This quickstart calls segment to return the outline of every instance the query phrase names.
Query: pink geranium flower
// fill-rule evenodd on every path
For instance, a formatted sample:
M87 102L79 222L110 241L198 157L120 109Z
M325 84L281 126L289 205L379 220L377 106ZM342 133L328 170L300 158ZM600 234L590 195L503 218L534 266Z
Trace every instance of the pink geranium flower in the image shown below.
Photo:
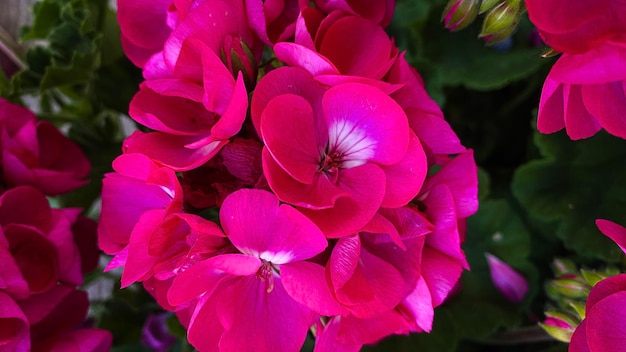
M189 341L200 350L216 350L225 351L253 350L260 351L298 351L302 345L308 329L317 315L311 309L296 300L303 300L321 310L333 310L334 305L327 286L319 284L325 282L321 265L305 261L321 252L328 245L324 235L313 223L292 207L284 204L280 205L278 199L269 192L258 190L240 190L230 195L224 202L220 212L220 220L226 234L234 246L234 250L202 261L182 272L176 277L168 295L171 305L178 305L201 296L190 322L189 331Z
M322 96L310 97L309 93L303 97L291 94L284 94L274 97L266 106L261 117L260 128L265 145L263 156L264 171L270 186L282 201L295 205L310 218L330 237L339 237L356 232L370 220L379 207L399 207L411 200L419 191L426 173L425 157L419 140L410 132L405 114L395 102L380 90L364 84L349 83L329 88Z

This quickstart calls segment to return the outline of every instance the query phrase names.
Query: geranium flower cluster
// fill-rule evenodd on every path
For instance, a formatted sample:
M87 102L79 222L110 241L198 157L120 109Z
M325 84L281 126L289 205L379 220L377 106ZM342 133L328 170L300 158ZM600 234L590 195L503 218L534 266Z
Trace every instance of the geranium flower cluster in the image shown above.
M392 334L431 331L434 308L445 302L467 264L462 248L466 218L477 210L477 174L472 152L463 147L424 88L422 80L384 31L393 13L394 1L268 1L252 0L172 1L118 0L118 12L123 46L129 58L142 69L145 79L130 105L129 115L152 132L135 131L124 143L122 152L103 181L99 244L104 252L113 256L108 269L123 266L122 287L140 281L164 309L174 311L187 330L190 343L200 351L299 351L310 330L316 338L316 351L357 350Z
M626 138L626 123L622 115L626 108L626 67L624 63L626 56L626 2L619 0L584 1L575 2L563 0L525 0L530 19L537 27L545 43L562 54L552 68L544 83L539 108L537 126L541 133L552 133L565 128L570 139L581 139L591 137L602 128L609 133L622 138Z
M86 293L75 288L83 283L83 275L94 269L98 263L99 253L96 243L96 222L80 215L81 208L52 209L45 195L55 195L72 190L83 184L90 168L89 162L76 145L64 136L51 124L36 120L34 113L0 98L0 145L2 149L2 168L0 196L0 301L0 351L109 351L113 337L106 331L91 328L84 322L89 304Z

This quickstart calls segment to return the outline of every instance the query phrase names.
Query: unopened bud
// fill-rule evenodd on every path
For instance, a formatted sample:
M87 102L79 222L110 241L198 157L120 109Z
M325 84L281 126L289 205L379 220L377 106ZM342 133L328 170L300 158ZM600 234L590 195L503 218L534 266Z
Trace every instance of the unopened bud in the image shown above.
M521 7L519 1L505 1L496 6L496 7L489 11L484 20L481 32L478 37L485 39L487 45L491 45L504 39L511 35L516 28L521 18Z
M585 298L588 296L590 287L587 283L579 279L563 278L559 278L551 281L549 285L555 292L562 296L569 298Z
M450 0L445 8L441 19L444 23L444 26L451 31L458 31L470 25L477 17L480 8L481 0Z
M488 263L492 280L495 286L506 299L512 302L519 302L523 300L528 290L528 284L526 279L519 273L507 264L491 254L485 253L486 258Z
M555 258L553 261L551 266L555 276L559 277L563 275L570 274L578 273L578 269L575 263L571 260L564 258Z
M594 271L590 271L582 269L580 270L581 274L583 278L587 283L589 286L593 286L600 281L606 278L607 276L600 273Z
M238 38L226 37L225 42L224 49L221 53L221 59L236 78L238 71L242 73L247 89L252 90L256 83L258 68L256 60L247 44L242 40Z
M569 343L572 335L579 323L572 317L565 313L555 312L546 312L546 320L542 323L539 324L547 333L556 339L563 342Z
M485 12L490 10L495 7L503 1L504 0L482 0L479 10L479 14L481 14Z

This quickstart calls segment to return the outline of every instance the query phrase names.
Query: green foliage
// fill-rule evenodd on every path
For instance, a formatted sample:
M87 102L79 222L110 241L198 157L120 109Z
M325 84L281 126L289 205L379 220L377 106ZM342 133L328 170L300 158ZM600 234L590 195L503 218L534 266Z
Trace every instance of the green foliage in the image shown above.
M556 236L570 249L585 258L615 262L621 258L623 252L596 229L595 218L604 218L621 223L626 223L626 190L624 183L626 172L623 161L626 156L626 144L622 140L604 133L600 133L590 139L578 141L572 141L563 132L553 135L535 134L535 143L544 158L531 161L517 170L512 186L513 192L535 222L552 224L556 231L543 233L547 236Z

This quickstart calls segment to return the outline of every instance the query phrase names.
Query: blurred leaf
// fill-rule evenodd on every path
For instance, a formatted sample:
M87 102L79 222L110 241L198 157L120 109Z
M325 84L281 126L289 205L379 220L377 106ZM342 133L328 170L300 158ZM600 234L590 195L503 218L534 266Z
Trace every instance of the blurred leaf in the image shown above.
M544 136L536 132L535 141L544 159L534 160L518 169L512 184L513 193L535 221L556 224L556 233L546 235L556 235L563 241L566 247L589 259L600 259L610 262L616 262L621 258L622 254L618 247L598 231L594 223L596 218L605 218L622 224L626 223L626 214L623 210L626 206L626 189L623 184L626 177L626 166L623 161L626 156L626 145L622 140L602 132L587 140L571 141L564 132Z

